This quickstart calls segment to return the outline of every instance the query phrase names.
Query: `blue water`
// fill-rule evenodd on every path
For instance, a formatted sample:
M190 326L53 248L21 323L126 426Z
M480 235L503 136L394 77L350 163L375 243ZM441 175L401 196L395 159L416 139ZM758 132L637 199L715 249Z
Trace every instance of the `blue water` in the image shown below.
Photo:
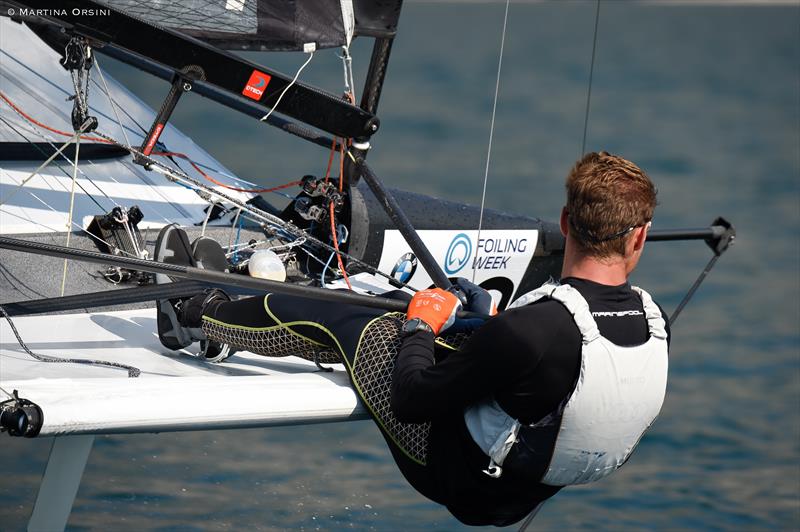
M604 2L601 9L587 148L617 152L641 164L658 184L660 205L653 224L657 228L701 226L724 214L738 227L737 243L722 259L675 325L668 396L659 419L625 469L598 484L565 490L545 505L535 522L537 529L672 529L751 530L800 528L800 104L800 10L799 6L720 7ZM126 530L311 529L454 530L461 526L441 508L425 500L404 483L371 422L264 430L106 437L97 438L70 521L71 530ZM383 123L369 160L386 181L397 187L473 203L480 201L503 13L502 3L407 3L379 111ZM511 4L487 199L488 206L555 220L562 203L563 177L581 149L595 8L594 2ZM278 184L310 171L323 172L328 154L191 95L177 108L176 123L234 171L260 182ZM49 449L49 440L22 442L3 438L0 456L0 530L24 529ZM633 281L648 288L667 309L673 309L711 255L702 242L651 244ZM148 79L106 60L113 72L157 108L167 89L166 83ZM331 53L318 55L303 76L338 93L342 67ZM292 73L305 58L291 54L278 58L258 55L264 63ZM360 80L370 53L362 42L354 51Z

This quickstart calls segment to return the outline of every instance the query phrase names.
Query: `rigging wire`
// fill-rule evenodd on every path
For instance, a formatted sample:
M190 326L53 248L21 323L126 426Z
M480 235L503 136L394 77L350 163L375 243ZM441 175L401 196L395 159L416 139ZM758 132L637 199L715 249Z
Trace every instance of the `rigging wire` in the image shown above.
M279 228L294 236L301 236L307 238L308 242L329 251L335 251L334 247L309 234L293 224L225 194L200 182L183 172L174 170L160 162L145 155L137 149L129 147L129 151L145 160L152 170L163 175L171 181L188 183L197 187L197 193L209 202L212 195L233 205L241 208L251 216L263 224L268 224ZM416 292L417 290L409 285L401 282L371 265L355 257L344 252L340 252L342 256L370 272L385 278L394 286L406 288ZM126 148L103 133L97 133L120 147ZM310 254L308 254L323 265L325 262ZM354 159L352 154L348 150L345 154Z
M209 204L206 211L206 215L202 224L201 237L204 237L205 235L207 225L213 210L217 203L209 202Z
M355 88L352 64L352 57L350 53L349 46L342 46L343 55L338 57L342 60L343 65L345 94L349 94L349 98L352 104L355 100Z
M482 227L490 163L497 105L499 92L500 80L505 41L510 0L506 0L500 47L496 78L496 82L492 110L487 155L479 215L479 220L477 232L477 241L480 242L480 238ZM477 271L476 268L478 253L480 253L476 247L476 254L472 269L472 282L474 283Z
M42 133L32 128L37 125L58 134L72 137L73 135L50 127L37 121L24 112L9 99L3 95L0 90L0 96L24 119L33 125L31 129L22 126L18 126L43 139L55 149L55 144L46 136ZM90 183L104 196L116 206L120 205L111 197L87 175L83 171L78 169L85 179ZM0 121L2 121L26 140L37 148L41 153L46 155L42 149L28 139L4 118L0 116ZM145 179L137 171L130 169L134 175L138 177L151 187L155 193L159 195L169 202L168 198L164 197L162 193ZM84 192L100 209L107 210L86 190L81 185L81 188ZM172 222L160 210L156 209L156 213L168 223ZM70 176L58 163L55 163L65 175ZM105 144L115 144L112 142L97 138ZM61 157L71 164L72 163L65 155L61 154ZM109 179L116 183L120 183L110 174ZM45 181L47 181L43 174L40 174ZM83 137L84 141L88 137ZM123 161L121 164L126 165Z
M269 193L299 185L301 181L294 181L274 187L266 188L252 188L248 189L235 187L228 185L213 178L201 168L201 165L183 153L167 151L153 151L152 155L168 157L178 157L189 162L192 167L205 179L217 185L234 191L246 193ZM73 137L74 135L51 127L38 121L25 112L15 104L0 90L0 99L2 99L15 111L27 121L48 131L64 136ZM126 135L127 145L123 145L101 137L82 135L80 139L104 143L105 144L115 144L127 150L131 148L130 143ZM35 173L37 172L59 154L55 154L38 169ZM63 150L69 143L61 148Z
M579 158L581 158L585 152L588 128L593 79L593 74L595 62L600 10L600 0L596 0L596 7L594 33L590 69L587 96L585 111L583 136Z
M295 186L300 185L301 181L297 180L273 187L267 188L255 188L247 189L230 186L215 179L201 169L197 163L191 159L185 154L179 152L163 151L154 151L150 154L155 155L169 157L177 157L185 160L205 179L217 185L230 190L246 193L264 193L273 192Z
M0 391L1 391L10 398L13 399L15 399L15 397L7 391L4 388L0 387Z
M599 22L600 6L600 0L596 0L595 20L593 42L591 59L584 121L583 135L579 159L585 154L588 126L594 67L596 54L597 40ZM519 528L518 532L525 532L545 502L541 501L531 512Z
M59 230L32 219L30 218L26 218L15 213L1 208L0 211L5 214L46 229L49 233L59 233ZM71 224L80 231L82 231L89 237L105 245L110 249L115 249L116 246L97 236L88 231L74 221ZM40 198L35 193L28 191L31 196L53 212L60 212ZM119 252L134 258L136 256L122 249L117 248Z
M55 150L57 146L41 132L35 130L32 125L31 130L25 126L18 123L14 126L13 121L0 116L0 121L37 149L44 156L48 155L43 149L19 131L23 130L41 138ZM100 186L79 168L78 171L83 177L88 182L110 202L115 206L120 206L112 197L108 196ZM79 183L78 186L89 199L99 208L103 210L108 210L108 208L101 205L97 198ZM60 162L52 159L51 163L55 165L66 177L70 178L71 174L63 168ZM68 163L70 167L73 165L73 160L67 157L64 153L60 153L59 157ZM52 186L48 180L46 175L39 170L38 174L48 186ZM59 179L58 184L66 189ZM56 176L51 174L52 178Z
M117 107L111 95L107 84L105 80L104 75L101 69L96 57L94 57L94 65L99 74L103 85L104 91L109 101L115 116L126 142L126 144L130 146L131 144L126 132L119 115L117 111Z
M70 140L65 143L43 163L26 178L13 190L4 198L0 199L0 206L4 205L8 201L20 190L21 190L28 181L37 175L46 166L55 159L58 155L78 138L79 134L75 133Z
M276 216L264 212L224 194L197 181L181 170L175 170L160 162L143 154L137 149L131 146L126 146L111 137L97 131L93 137L81 136L82 139L95 141L117 146L144 159L152 169L175 182L194 189L198 194L209 202L212 195L241 208L251 216L247 219L256 219L263 223L267 223L287 230L291 235L306 237L309 243L323 248L329 251L336 251L334 246L329 245ZM370 265L344 252L338 251L342 256L370 272L385 278L394 286L402 286L416 292L417 290ZM0 98L27 120L48 130L63 135L72 135L48 126L37 121L24 112L9 99L1 90ZM354 157L342 144L341 148L348 157ZM276 187L272 190L293 186L288 184ZM323 265L326 263L314 256L313 258ZM200 165L193 165L198 171ZM333 150L337 147L334 143Z

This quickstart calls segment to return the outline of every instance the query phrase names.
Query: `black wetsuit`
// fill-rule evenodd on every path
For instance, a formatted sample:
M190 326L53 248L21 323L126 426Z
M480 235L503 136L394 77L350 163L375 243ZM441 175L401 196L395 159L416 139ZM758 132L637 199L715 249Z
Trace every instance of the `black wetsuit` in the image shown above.
M581 357L581 335L571 315L560 302L546 299L531 305L506 311L479 327L461 349L442 358L440 350L436 350L436 364L432 333L418 332L405 338L395 364L392 388L392 407L398 419L405 422L432 421L429 443L429 459L424 471L408 463L400 467L415 487L430 498L444 505L462 522L474 525L507 525L521 520L540 502L555 494L560 488L545 485L529 478L516 478L510 473L495 479L482 472L488 465L488 458L475 443L467 430L463 415L464 408L488 396L493 396L508 414L524 423L535 422L555 410L574 388L579 372ZM639 345L648 339L648 330L641 301L628 285L607 286L584 280L569 278L561 280L575 287L587 301L602 335L618 345ZM556 430L543 433L537 448L542 450L541 475L545 473L555 442Z
M278 294L227 302L216 302L203 309L202 328L209 339L268 356L295 355L325 363L343 361L355 389L380 429L401 472L418 492L445 506L462 522L475 525L509 525L525 517L539 503L559 491L529 478L516 478L511 467L497 480L482 473L489 461L469 434L462 415L465 407L492 395L509 415L529 424L554 411L575 387L581 356L581 336L569 312L561 303L548 300L504 312L479 326L459 349L435 346L432 333L421 332L402 338L402 314ZM572 278L561 281L573 285L589 303L602 335L619 345L635 345L647 341L648 331L641 301L628 285L612 287ZM539 480L547 467L554 446L556 425L534 438L542 459ZM408 293L397 292L383 295L409 300ZM443 338L455 338L450 330ZM513 459L514 448L505 462Z

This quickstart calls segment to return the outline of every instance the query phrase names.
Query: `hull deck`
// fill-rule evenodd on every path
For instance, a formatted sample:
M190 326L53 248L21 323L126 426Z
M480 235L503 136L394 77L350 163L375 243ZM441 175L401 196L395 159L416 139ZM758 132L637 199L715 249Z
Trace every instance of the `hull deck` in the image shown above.
M174 352L162 347L156 335L154 308L111 312L13 318L22 338L34 353L52 357L100 360L130 365L142 371L138 378L130 378L124 369L72 363L52 363L34 360L18 343L5 319L0 326L0 386L9 392L18 389L19 395L39 405L45 414L41 435L94 434L251 427L359 419L366 417L340 365L332 372L322 372L311 362L294 357L270 358L244 352L236 353L222 364L212 364L199 360L188 350ZM41 330L48 330L49 334L43 340Z

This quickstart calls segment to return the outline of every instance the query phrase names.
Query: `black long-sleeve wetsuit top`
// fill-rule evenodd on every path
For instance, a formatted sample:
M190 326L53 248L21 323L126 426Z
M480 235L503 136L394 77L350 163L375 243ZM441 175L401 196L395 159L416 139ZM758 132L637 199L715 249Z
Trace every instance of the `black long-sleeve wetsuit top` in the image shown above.
M406 422L432 422L428 462L434 472L432 490L458 519L468 524L493 524L501 526L520 520L540 502L556 493L559 488L542 484L537 481L544 474L555 443L556 431L552 431L538 447L548 449L539 477L522 480L506 474L495 480L481 471L488 466L488 459L469 435L463 416L465 408L487 397L494 397L506 413L524 423L533 423L554 411L574 390L581 363L582 338L572 316L562 304L553 300L543 300L533 304L503 312L480 326L461 349L443 357L434 347L433 334L419 331L406 337L396 360L392 388L392 407L399 420ZM649 334L641 300L628 284L609 286L575 278L564 278L561 282L577 289L586 300L603 336L617 345L637 345L647 341Z

